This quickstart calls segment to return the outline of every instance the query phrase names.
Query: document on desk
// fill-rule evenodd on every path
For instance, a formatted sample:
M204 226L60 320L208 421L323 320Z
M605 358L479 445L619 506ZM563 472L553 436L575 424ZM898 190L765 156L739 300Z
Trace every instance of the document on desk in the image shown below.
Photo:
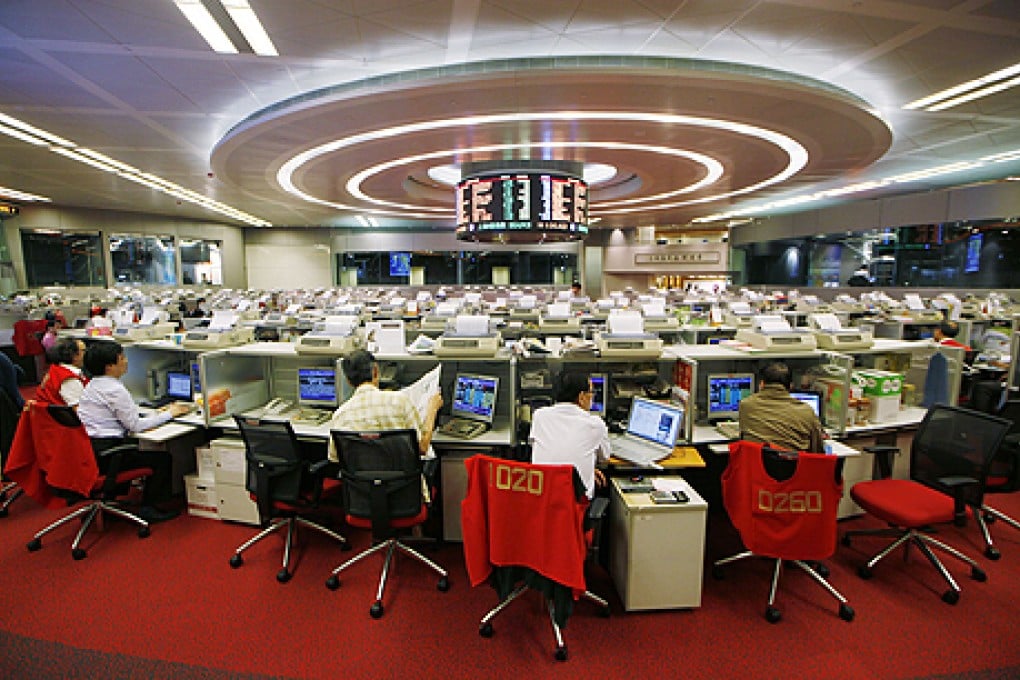
M652 484L654 490L667 492L684 491L688 489L687 483L680 477L656 477L651 480Z
M423 421L427 418L428 403L432 395L440 392L441 365L437 365L434 369L427 373L414 383L400 390L408 396L411 402L418 411ZM433 457L434 453L431 446L425 457Z

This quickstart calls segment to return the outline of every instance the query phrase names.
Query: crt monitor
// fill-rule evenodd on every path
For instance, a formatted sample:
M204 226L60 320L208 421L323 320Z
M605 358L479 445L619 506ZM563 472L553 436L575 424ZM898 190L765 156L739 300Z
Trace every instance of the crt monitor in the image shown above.
M168 371L166 375L166 395L174 399L189 401L192 399L192 377L190 372L176 371Z
M495 413L498 384L498 378L493 376L465 374L458 374L455 379L451 415L455 417L475 420L491 424Z
M606 412L607 378L606 374L597 373L590 375L589 379L592 392L590 408L590 412L605 419Z
M820 418L822 413L821 407L822 403L822 396L819 392L803 390L791 391L790 395L794 398L809 405L812 409L815 415Z
M740 402L743 398L753 393L755 377L750 373L744 374L716 374L708 376L707 385L708 400L707 407L707 416L709 420L730 419L737 417Z
M338 398L336 372L335 368L317 367L307 367L297 369L297 392L299 404L309 406L338 407Z

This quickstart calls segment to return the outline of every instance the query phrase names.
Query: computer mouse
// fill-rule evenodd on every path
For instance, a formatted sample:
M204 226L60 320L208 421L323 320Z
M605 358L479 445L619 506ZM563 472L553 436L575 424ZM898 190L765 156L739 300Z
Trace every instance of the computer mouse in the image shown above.
M643 481L644 477L641 475L634 475L630 477L630 481L635 483L639 483Z

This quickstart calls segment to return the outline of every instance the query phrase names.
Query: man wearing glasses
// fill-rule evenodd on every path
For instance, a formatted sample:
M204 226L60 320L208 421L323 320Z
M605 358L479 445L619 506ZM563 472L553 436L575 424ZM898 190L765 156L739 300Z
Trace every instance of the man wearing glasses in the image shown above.
M576 468L584 485L589 499L593 497L596 486L605 487L606 481L603 471L596 469L596 463L607 460L612 450L605 421L590 412L591 401L593 396L588 374L567 370L560 374L555 393L556 404L536 410L533 415L529 440L532 446L532 462L536 464L570 464Z

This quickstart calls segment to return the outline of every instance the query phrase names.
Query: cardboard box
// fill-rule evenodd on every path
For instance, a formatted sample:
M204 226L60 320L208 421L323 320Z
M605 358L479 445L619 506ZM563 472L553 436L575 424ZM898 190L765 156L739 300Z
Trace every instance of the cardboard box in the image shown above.
M218 484L244 486L246 482L246 464L244 443L238 439L224 438L212 441L209 446L213 453L214 463L214 478Z
M877 397L869 397L870 403L870 421L874 423L879 423L888 421L896 417L899 411L900 403L900 395L893 395Z
M876 397L899 396L902 388L903 378L901 374L887 371L867 370L861 370L854 373L855 380L861 383L863 387L864 396L871 398Z
M246 488L241 486L217 484L216 489L219 515L219 519L239 522L254 525L260 525L260 519L257 505Z
M207 446L196 447L196 466L197 474L201 479L212 480L215 478L215 455L213 449Z
M219 519L219 507L215 481L203 478L195 474L184 476L185 483L188 513L196 516Z

